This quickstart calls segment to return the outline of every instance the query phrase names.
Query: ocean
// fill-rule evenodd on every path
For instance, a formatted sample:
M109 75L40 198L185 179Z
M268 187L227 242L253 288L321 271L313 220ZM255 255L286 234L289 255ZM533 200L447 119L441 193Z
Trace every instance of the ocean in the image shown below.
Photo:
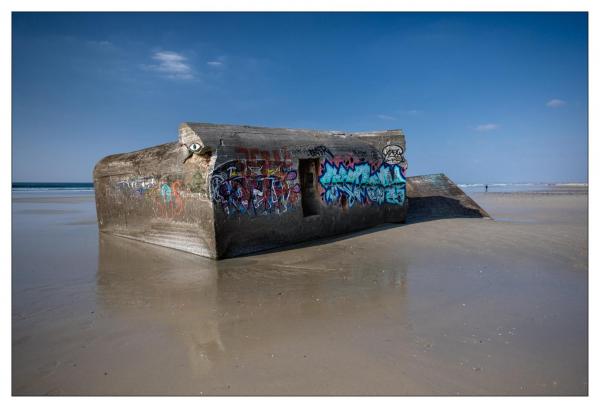
M586 183L581 183L575 182L571 183L493 183L487 184L489 193L501 193L534 192L542 192L572 189L580 189L589 185ZM464 192L468 194L472 193L485 192L486 183L473 183L471 184L457 184Z
M57 190L82 191L94 191L93 183L89 182L88 183L80 182L12 182L12 190L21 192L30 191L39 191L44 190L53 191Z

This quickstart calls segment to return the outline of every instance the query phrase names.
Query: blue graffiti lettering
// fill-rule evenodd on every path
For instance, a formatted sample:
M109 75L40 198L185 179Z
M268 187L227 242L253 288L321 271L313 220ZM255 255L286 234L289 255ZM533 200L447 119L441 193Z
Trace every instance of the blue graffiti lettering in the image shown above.
M350 208L357 203L365 205L386 203L396 205L403 205L405 198L406 181L400 165L396 164L382 163L373 170L370 163L364 162L348 166L343 163L336 164L327 160L323 164L319 182L323 190L322 198L326 203L331 205L346 202Z

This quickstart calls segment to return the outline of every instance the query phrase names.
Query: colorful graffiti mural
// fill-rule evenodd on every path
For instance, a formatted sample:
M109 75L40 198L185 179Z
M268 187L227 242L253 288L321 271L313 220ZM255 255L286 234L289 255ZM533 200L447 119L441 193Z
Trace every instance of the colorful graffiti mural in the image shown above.
M159 216L170 218L174 218L181 215L184 209L184 202L180 194L181 186L181 180L176 180L170 183L165 180L160 182L160 194L155 197L155 208Z
M135 177L117 182L117 187L122 194L129 199L142 199L141 203L148 203L152 208L156 216L167 218L176 218L182 214L184 210L184 202L181 195L182 185L182 181L178 179L171 181L165 178L153 177Z
M140 205L150 207L157 217L179 219L183 218L186 197L210 199L229 216L244 215L252 217L269 214L283 214L299 206L302 193L299 176L290 152L286 149L261 150L255 148L235 147L238 158L221 164L210 173L208 158L199 163L202 158L196 155L189 163L198 170L174 176L157 175L146 177L134 177L117 181L120 200L141 200ZM349 152L344 156L335 156L326 146L302 147L302 156L320 156L320 169L317 181L321 199L327 205L337 205L344 208L360 205L403 205L405 201L406 183L406 163L403 146L388 143L380 152L374 151L376 159L362 156L360 161L354 161L355 154ZM199 150L199 145L195 144L187 148L192 152Z
M215 169L211 178L211 193L213 201L219 205L228 216L237 214L255 216L274 213L280 214L293 209L300 198L300 186L298 182L297 170L291 167L291 160L278 161L260 160L247 160L241 159L227 162Z
M352 207L357 204L365 205L382 204L404 205L406 181L400 164L359 162L338 160L331 161L327 160L321 166L321 173L319 177L319 183L322 190L321 197L326 204Z

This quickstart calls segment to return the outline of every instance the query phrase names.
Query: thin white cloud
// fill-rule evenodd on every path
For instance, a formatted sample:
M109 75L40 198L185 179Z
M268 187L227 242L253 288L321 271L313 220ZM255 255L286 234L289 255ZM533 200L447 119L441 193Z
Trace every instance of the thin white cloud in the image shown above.
M418 115L419 115L424 112L421 110L415 109L412 109L408 110L402 110L401 113L405 115L415 116Z
M187 61L187 58L181 54L171 51L160 51L153 54L152 59L158 61L158 65L144 65L145 68L159 73L168 78L173 79L189 80L194 79L194 72L191 66Z
M499 128L499 125L494 123L490 123L486 124L481 124L475 127L475 130L479 132L486 132L495 130Z
M567 103L563 100L554 98L556 99L554 99L549 100L546 104L546 106L553 108L556 108L564 106Z
M208 65L212 67L219 67L223 66L223 62L219 61L208 61L207 64Z
M105 40L97 41L93 40L89 40L88 42L87 40L87 44L94 47L103 48L112 48L115 46L109 41Z
M397 118L395 117L383 114L379 114L376 116L380 119L385 120L396 120Z

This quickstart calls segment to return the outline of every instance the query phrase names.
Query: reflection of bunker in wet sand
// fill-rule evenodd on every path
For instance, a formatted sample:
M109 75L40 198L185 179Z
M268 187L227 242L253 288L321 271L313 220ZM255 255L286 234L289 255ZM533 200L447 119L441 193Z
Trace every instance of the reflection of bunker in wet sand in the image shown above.
M94 169L94 179L99 230L105 232L177 249L212 258L225 258L360 230L386 223L405 223L409 209L406 171L407 167L405 136L401 130L365 132L347 132L280 129L196 123L184 123L179 127L179 141L134 152L109 156L101 160ZM464 193L443 175L413 181L431 198L433 193L440 192L446 206L440 206L440 200L415 200L431 211L465 208ZM475 203L471 216L484 214ZM452 209L451 200L458 202Z
M196 372L207 372L211 365L211 357L224 350L221 340L216 316L217 310L217 272L213 261L166 248L157 248L150 252L145 244L101 234L99 251L98 286L98 301L101 309L112 317L134 322L135 327L146 322L148 327L159 325L166 327L170 333L178 333L178 337L186 344L191 368Z
M146 244L100 233L97 313L106 319L108 333L119 333L119 345L129 345L113 352L128 356L128 348L141 338L150 343L153 349L135 356L136 361L145 360L146 353L153 353L152 361L160 361L154 354L166 335L170 353L185 349L186 362L195 378L206 378L234 364L240 364L242 374L254 364L253 358L278 345L282 338L302 338L308 326L320 331L322 322L328 322L328 330L349 331L356 320L366 319L378 309L393 310L399 323L407 296L407 264L401 259L394 263L394 268L384 272L377 262L358 263L355 255L340 260L338 245L322 247L325 262L310 251L298 249L269 253L251 259L241 258L218 262L166 248L156 248L149 252ZM128 368L135 374L135 364Z

